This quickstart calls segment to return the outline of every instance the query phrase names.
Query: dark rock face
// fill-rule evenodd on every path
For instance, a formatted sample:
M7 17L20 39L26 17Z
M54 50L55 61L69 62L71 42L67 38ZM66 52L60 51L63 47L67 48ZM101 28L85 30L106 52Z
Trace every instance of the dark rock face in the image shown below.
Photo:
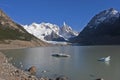
M107 23L103 24L101 24L95 29L91 29L87 27L82 31L78 37L79 39L80 37L80 41L81 43L90 44L120 44L119 39L120 41L120 30L119 32L120 28L120 20L119 19L117 20L116 21L114 24Z
M111 16L102 21L98 24L96 26L95 18L96 20L98 15L99 17L101 14L101 13L103 14L103 12L102 12L99 14L97 14L88 24L80 33L79 36L78 35L75 39L74 37L74 42L76 42L85 45L83 44L88 45L116 45L120 44L120 13L118 12L115 14L117 15L113 14L107 14L106 16L110 15ZM115 9L109 9L111 10L107 10L109 11L113 11Z

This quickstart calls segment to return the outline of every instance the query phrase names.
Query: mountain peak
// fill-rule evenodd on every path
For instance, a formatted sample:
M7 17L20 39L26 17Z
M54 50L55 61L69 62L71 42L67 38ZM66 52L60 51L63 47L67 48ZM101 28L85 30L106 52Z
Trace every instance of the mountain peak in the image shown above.
M109 13L107 14L115 15L119 13L119 11L115 10L117 9L111 8L107 10L105 10Z
M2 9L0 9L0 17L4 18L8 20L10 20L10 17L9 17L4 13Z
M61 35L63 35L63 36L66 40L72 37L74 37L78 35L78 32L74 31L71 27L64 22L62 27L61 28Z
M107 9L112 12L115 12L113 11L118 12L117 10L113 8L111 8Z
M118 11L114 8L109 8L108 11Z
M113 8L112 8L102 11L92 18L90 22L89 22L87 26L89 26L89 28L93 28L94 26L94 28L98 26L96 25L99 25L101 23L106 23L110 22L112 23L117 19L120 17L120 12ZM111 21L112 21L113 22L111 22Z
M65 20L63 23L63 26L66 26Z
M59 25L49 23L45 23L41 22L43 23L28 26L24 26L25 29L30 33L34 35L40 39L45 40L43 41L50 40L54 40L52 39L56 40L60 39L60 40L64 38L65 39L67 40L68 39L71 37L74 37L78 35L78 34L75 30L74 32L70 26L69 26L64 22L63 21L63 26L61 27L57 26Z
M88 45L120 45L120 12L113 8L112 8L102 11L93 17L86 27L80 32L79 36L73 39L74 42L80 42L78 43L85 45L83 44Z
M3 13L3 12L1 8L0 9L0 17Z
M70 32L68 31L72 31L72 28L64 22L62 27L61 28L62 30L66 31Z

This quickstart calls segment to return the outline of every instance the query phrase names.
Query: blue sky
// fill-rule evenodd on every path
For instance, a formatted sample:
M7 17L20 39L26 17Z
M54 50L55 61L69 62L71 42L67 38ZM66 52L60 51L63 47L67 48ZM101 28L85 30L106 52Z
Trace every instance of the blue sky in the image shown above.
M40 23L43 22L48 22L62 26L62 25L64 21L69 25L75 30L79 31L83 29L85 26L90 20L93 16L101 11L106 10L104 9L114 8L119 11L120 11L120 0L0 0L0 8L5 12L16 22L22 24L30 24L34 22Z

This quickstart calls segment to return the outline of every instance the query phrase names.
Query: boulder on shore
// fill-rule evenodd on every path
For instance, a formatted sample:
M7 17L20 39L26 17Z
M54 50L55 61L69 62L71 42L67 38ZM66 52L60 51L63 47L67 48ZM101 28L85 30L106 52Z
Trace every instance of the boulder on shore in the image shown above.
M28 70L31 74L35 74L37 69L36 68L35 66L31 66Z

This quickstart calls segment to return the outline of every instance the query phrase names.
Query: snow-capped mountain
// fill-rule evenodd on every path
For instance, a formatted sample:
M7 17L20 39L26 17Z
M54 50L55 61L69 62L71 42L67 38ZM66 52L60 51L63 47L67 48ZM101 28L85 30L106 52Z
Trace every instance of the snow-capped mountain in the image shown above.
M30 25L23 25L24 29L25 29L31 34L32 34L40 39L44 40L44 41L48 40L46 41L62 41L70 39L69 38L77 36L79 34L77 32L73 31L71 27L64 23L62 27L61 28L58 26L54 24L48 23L44 23L36 24L38 23L33 23Z
M110 24L114 23L115 20L120 17L120 12L114 9L115 8L111 8L107 10L105 10L103 11L98 14L92 18L92 19L88 24L87 26L89 26L89 28L94 28L92 27L96 28L99 24L104 23L112 23Z
M94 45L108 45L112 44L116 45L120 44L120 12L112 8L111 8L107 10L105 10L99 13L92 18L88 24L80 33L77 37L72 40L75 42L77 42L81 44Z
M73 30L71 30L73 29L69 26L64 22L63 26L60 28L60 33L59 31L60 35L62 35L64 39L68 39L74 37L78 35L78 32L77 32Z

